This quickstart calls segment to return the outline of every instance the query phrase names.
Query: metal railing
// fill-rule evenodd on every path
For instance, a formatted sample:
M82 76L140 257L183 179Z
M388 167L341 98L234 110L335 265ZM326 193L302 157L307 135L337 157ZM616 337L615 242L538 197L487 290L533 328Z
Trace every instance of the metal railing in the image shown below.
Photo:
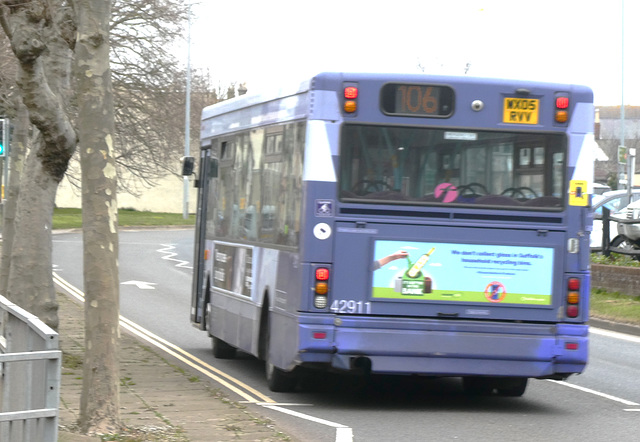
M58 334L35 316L0 296L0 441L23 442L41 441L46 442L56 442L58 437L58 415L61 375L61 352L58 348L59 343Z

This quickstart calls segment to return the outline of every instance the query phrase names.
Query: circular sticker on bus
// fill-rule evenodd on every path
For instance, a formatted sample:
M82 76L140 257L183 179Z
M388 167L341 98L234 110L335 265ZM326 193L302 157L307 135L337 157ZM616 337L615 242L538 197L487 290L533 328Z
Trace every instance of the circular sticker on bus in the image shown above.
M503 284L494 280L493 282L489 283L485 289L484 293L487 300L491 302L497 303L502 301L505 297L507 293L505 288Z
M441 183L435 187L434 196L440 201L447 203L453 202L457 199L458 195L457 187L451 183Z
M319 223L314 226L314 227L313 231L314 235L317 239L322 240L328 239L331 235L332 231L331 227L326 223Z

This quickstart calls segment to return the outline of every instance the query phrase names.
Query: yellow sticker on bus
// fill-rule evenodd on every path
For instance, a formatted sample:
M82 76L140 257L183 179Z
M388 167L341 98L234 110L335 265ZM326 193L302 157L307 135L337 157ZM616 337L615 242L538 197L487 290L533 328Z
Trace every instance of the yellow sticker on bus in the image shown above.
M571 180L569 188L569 205L574 206L580 206L584 207L588 206L589 200L587 190L587 181L581 180Z
M504 98L503 123L518 124L538 124L539 104L539 99L517 98L507 97Z

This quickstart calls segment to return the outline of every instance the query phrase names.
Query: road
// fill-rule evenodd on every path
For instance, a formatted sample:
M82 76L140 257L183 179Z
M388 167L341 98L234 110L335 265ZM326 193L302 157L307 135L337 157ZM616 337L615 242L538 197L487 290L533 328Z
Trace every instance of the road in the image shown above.
M347 376L326 376L321 379L308 379L303 392L289 393L272 393L266 386L261 362L242 354L234 360L216 360L211 356L210 342L205 333L192 327L189 320L193 230L128 230L120 232L121 315L127 319L127 326L135 330L137 325L157 336L154 341L164 340L162 345L197 370L221 382L234 400L245 402L261 414L273 419L295 439L307 441L350 441L483 440L500 441L561 440L635 440L639 429L640 407L640 383L636 379L640 370L640 338L592 328L590 344L590 364L583 375L571 377L566 383L532 380L523 398L482 397L472 398L463 395L460 379L427 379L412 377L376 377L366 384ZM80 233L57 233L53 239L54 251L53 258L55 279L82 292L82 242Z

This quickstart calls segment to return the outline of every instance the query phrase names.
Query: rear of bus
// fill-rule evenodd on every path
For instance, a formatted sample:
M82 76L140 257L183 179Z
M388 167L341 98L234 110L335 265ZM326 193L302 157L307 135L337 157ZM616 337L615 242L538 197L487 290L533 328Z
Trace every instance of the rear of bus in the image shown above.
M593 94L587 87L512 81L445 77L321 74L312 80L313 107L307 126L304 179L305 209L301 255L304 283L299 319L298 353L292 357L299 364L322 365L341 370L365 370L372 373L462 376L470 386L494 385L489 380L520 380L507 393L522 394L527 378L563 379L584 369L587 359L589 273L590 189L593 172L591 153L585 148L593 138Z

